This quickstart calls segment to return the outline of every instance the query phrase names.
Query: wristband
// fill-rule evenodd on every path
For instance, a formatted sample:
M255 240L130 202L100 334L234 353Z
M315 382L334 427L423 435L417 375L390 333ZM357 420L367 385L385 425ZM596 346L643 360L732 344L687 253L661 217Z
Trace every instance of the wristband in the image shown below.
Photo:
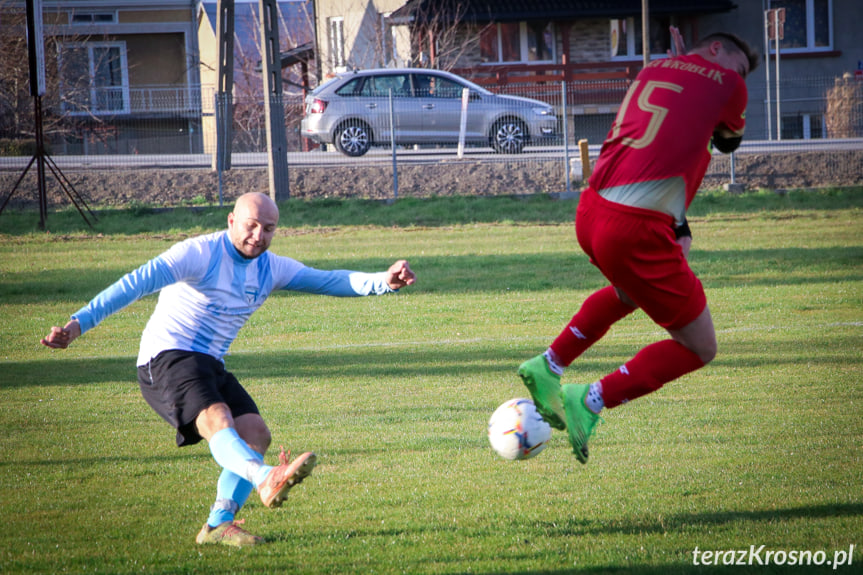
M685 221L680 225L675 228L675 235L676 239L683 237L693 237L687 220L683 220Z

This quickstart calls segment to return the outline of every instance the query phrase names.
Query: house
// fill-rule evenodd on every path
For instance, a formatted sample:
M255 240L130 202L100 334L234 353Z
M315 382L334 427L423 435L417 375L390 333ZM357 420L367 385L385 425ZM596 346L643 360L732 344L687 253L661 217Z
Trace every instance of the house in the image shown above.
M592 141L603 137L629 82L643 65L641 0L440 0L315 0L319 53L324 76L346 69L410 64L450 70L493 90L539 96L566 80L572 115L602 116L593 124L606 127L589 130ZM863 17L863 3L855 0L650 0L649 41L651 59L665 57L670 44L669 25L679 26L688 44L713 31L734 31L764 53L765 8L785 8L784 39L780 41L780 86L785 97L779 122L786 137L820 137L824 132L825 93L843 74L863 68L863 58L855 24ZM765 70L776 70L772 61L750 77L749 132L757 138L767 138L769 120L775 113L775 86L768 102L768 87L777 80L766 81ZM820 76L823 80L802 85L800 79Z
M121 2L106 0L44 0L43 5L44 37L57 47L56 52L46 50L46 65L56 76L56 92L48 95L58 101L54 109L62 118L62 125L48 135L55 151L68 154L129 153L185 153L201 151L199 79L196 62L197 40L194 25L194 0L125 0Z
M738 0L736 9L727 13L713 15L707 23L710 30L733 30L765 52L765 9L784 8L784 24L780 24L783 36L779 43L779 80L777 84L775 41L770 42L770 59L747 80L750 102L747 111L747 132L758 138L777 138L777 127L781 128L782 139L838 137L856 134L830 133L828 115L830 95L837 83L844 84L843 76L851 76L857 100L848 107L856 109L857 137L863 137L863 53L858 23L863 19L863 2L857 0ZM780 90L780 111L776 109L777 85Z
M186 0L42 0L42 9L48 86L44 99L46 137L53 154L167 154L211 152L214 95L217 55L215 33L216 1ZM236 0L234 100L244 106L238 118L246 130L238 132L240 145L259 150L265 134L262 107L259 36L258 0ZM278 1L281 44L286 51L312 39L311 19L306 13L307 2ZM2 6L3 25L0 34L24 38L24 0L10 0ZM296 123L300 121L302 92L286 73L286 92L295 94L300 106L290 117ZM31 106L26 100L19 108L29 117ZM29 131L9 129L10 137ZM20 54L26 64L26 50ZM24 65L22 82L27 79Z
M319 56L320 76L325 78L347 70L409 65L413 63L408 26L395 24L391 14L404 5L404 0L314 0L316 42Z

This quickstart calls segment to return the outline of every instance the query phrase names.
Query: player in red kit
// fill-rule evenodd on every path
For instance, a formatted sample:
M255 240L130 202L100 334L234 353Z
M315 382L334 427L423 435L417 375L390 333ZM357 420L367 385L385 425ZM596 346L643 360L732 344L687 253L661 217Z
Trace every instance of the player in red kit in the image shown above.
M744 79L758 64L758 56L747 43L732 34L718 33L703 38L687 54L654 61L640 72L627 93L602 149L587 189L582 193L576 215L576 234L579 245L611 284L590 295L547 351L523 363L517 371L532 395L540 414L554 427L567 430L575 455L582 464L588 461L587 443L604 407L612 408L659 389L665 384L711 362L716 352L716 336L703 288L685 259L692 239L685 214L701 183L711 158L710 145L727 154L737 148L743 136L747 91ZM619 369L591 384L560 384L562 372L614 324L638 308L670 333L670 339L647 345ZM672 39L677 48L684 46L678 31L672 27Z

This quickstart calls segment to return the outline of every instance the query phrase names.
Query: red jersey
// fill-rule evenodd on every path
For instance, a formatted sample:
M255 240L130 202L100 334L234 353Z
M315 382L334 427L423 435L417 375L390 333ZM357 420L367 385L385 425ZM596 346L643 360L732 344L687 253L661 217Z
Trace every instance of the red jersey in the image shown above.
M711 159L709 144L712 135L717 132L726 137L742 137L748 95L744 79L734 71L710 62L698 55L692 54L654 61L640 72L627 93L605 142L590 180L590 186L609 200L665 211L680 220L697 192Z

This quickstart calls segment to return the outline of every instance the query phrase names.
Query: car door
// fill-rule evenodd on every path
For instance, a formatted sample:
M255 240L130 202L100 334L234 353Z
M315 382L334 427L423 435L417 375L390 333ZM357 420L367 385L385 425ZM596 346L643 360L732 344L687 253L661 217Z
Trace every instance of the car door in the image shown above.
M425 141L441 143L456 143L458 139L461 119L462 96L465 86L449 78L433 74L421 74L414 74L414 93L418 97L423 121L423 133ZM481 120L471 113L472 103L469 101L466 131L467 140L476 140L479 135Z
M418 73L413 75L414 85L414 93L418 101L424 139L428 142L447 143L457 142L459 129L461 109L461 86L441 77L431 74Z
M374 132L376 141L380 143L389 142L391 121L390 114L390 92L392 92L393 112L393 120L395 128L396 142L413 142L420 134L422 130L422 120L416 109L416 104L412 95L409 75L405 73L384 73L367 76L360 90L360 98L364 113L368 118Z

